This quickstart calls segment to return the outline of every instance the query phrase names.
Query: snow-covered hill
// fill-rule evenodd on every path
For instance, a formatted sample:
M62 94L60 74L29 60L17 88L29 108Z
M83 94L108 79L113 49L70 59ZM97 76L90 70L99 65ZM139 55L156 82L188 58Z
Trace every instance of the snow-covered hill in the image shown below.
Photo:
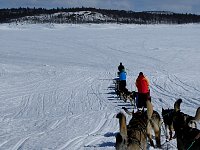
M150 80L151 88L152 101L155 110L161 113L161 108L173 108L174 101L178 98L183 98L182 110L190 115L194 115L196 110L200 105L200 82L198 78L200 74L199 62L200 58L199 42L200 36L200 26L195 24L185 25L119 25L112 24L98 25L60 25L52 24L50 27L48 24L36 25L15 25L1 24L0 27L0 98L0 149L5 150L114 150L115 139L115 135L119 130L118 120L115 117L117 113L121 111L122 106L132 109L129 103L125 103L117 98L114 89L113 79L116 78L117 67L121 61L125 65L127 73L127 86L129 90L136 90L134 82L141 70ZM165 143L164 131L162 128L162 149L172 150L176 149L176 140ZM155 149L149 146L148 149Z
M15 18L13 21L14 22L26 24L41 23L49 23L53 22L62 23L81 23L79 22L86 23L91 23L89 22L98 23L105 22L110 21L108 22L115 21L117 20L113 18L102 14L97 12L87 11L77 11L73 12L60 12L52 14L45 14L30 16L23 17L16 20Z
M129 24L179 24L200 23L200 15L190 14L180 14L167 11L149 11L139 12L120 10L101 9L91 8L87 8L81 7L83 8L59 8L55 9L55 8L51 9L39 8L22 8L14 9L16 8L6 9L0 9L0 23L6 23L27 24L50 23L63 24L67 23L68 24L79 24L88 23L97 24L102 23L106 24L106 23Z

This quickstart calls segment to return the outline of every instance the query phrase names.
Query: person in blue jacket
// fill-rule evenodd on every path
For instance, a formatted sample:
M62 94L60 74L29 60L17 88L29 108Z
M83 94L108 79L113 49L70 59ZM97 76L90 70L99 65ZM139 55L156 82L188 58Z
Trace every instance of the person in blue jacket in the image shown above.
M125 69L122 69L119 75L119 90L123 92L125 91L126 87L126 74Z

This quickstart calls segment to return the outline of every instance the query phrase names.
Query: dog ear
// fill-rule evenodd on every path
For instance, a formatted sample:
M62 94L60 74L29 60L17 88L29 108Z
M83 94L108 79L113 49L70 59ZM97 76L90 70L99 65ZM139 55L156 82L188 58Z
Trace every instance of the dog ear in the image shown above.
M116 117L117 118L122 118L122 113L121 112L117 114Z
M181 104L182 103L182 99L180 97L177 101L177 103Z
M124 110L126 110L126 108L124 107L121 108Z
M196 121L199 121L200 119L200 106L198 109L197 107L195 118Z
M162 111L161 112L163 116L165 110L162 108Z

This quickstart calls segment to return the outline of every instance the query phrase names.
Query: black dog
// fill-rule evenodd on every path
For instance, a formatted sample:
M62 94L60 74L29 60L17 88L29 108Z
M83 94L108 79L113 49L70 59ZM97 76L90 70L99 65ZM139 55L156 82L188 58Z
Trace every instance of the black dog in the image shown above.
M197 109L195 117L189 115L184 113L180 112L180 105L182 103L182 99L178 99L175 103L174 105L174 109L163 109L162 107L162 115L165 126L166 132L168 128L169 130L169 136L170 134L169 140L173 139L172 138L172 133L174 129L174 120L175 114L176 116L179 111L180 113L179 114L179 118L181 115L184 120L184 124L186 124L190 127L197 128L196 120L197 122L200 118L200 108ZM168 138L167 131L166 133L166 137Z
M174 129L173 128L173 119L174 109L163 109L162 107L162 113L163 121L165 126L166 134L166 138L168 139L167 129L168 131L169 129L169 140L173 139L172 138L172 134Z
M189 119L186 119L186 114L182 113L184 112L176 111L178 112L174 112L173 120L173 124L176 136L177 142L177 146L178 150L200 150L200 130L199 130L195 128L189 127L188 122ZM188 117L191 118L191 117L192 116Z
M197 109L195 117L190 116L182 112L181 113L180 107L180 103L181 105L182 100L177 100L174 105L173 120L173 126L175 131L177 142L177 146L178 150L200 150L200 130L193 128L189 126L190 124L188 123L198 121L200 118L200 107Z

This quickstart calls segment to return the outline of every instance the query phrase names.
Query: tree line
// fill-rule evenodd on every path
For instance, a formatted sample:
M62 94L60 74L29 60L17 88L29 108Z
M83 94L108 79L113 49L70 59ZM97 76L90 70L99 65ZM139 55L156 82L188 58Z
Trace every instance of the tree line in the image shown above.
M155 11L138 12L121 10L102 9L90 8L84 8L86 7L78 8L55 8L51 9L41 8L30 8L26 7L28 8L12 8L0 9L0 23L23 22L25 21L31 23L115 23L138 24L179 24L196 23L200 23L200 15L192 14L182 14L170 12L160 11L155 12ZM91 12L86 15L84 13L80 14L76 13L77 12ZM95 16L96 13L101 14L101 18ZM40 16L43 15L43 17L37 17Z

